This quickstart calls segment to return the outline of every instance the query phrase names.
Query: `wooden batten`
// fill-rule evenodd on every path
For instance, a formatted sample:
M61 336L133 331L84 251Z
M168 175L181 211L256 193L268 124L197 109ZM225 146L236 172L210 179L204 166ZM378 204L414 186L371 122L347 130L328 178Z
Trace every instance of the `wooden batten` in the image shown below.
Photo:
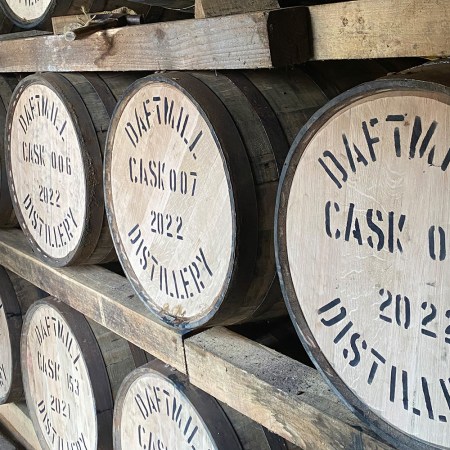
M20 368L20 337L22 326L22 319L31 304L35 301L48 295L19 276L0 267L0 404L19 401L24 399L21 371Z
M316 113L296 138L285 165L279 190L276 217L277 235L276 246L278 265L286 302L299 335L312 357L339 394L355 412L395 445L405 449L435 449L447 446L450 438L450 403L447 355L450 342L448 319L448 240L449 224L446 194L449 188L447 170L450 161L448 139L450 124L450 63L445 61L428 64L359 86L337 97Z
M7 158L8 177L14 205L21 226L31 243L36 254L44 261L56 266L102 263L116 259L104 211L102 176L103 147L111 115L118 98L128 85L137 78L131 74L122 76L105 74L101 77L94 74L58 74L46 73L28 76L18 86L10 105L7 121Z
M21 357L25 394L31 418L43 450L76 447L107 450L112 448L111 436L113 400L123 379L134 367L133 360L127 342L94 322L90 322L81 314L56 299L49 297L34 304L26 315L21 338Z
M130 447L157 448L182 448L187 446L200 449L247 450L255 449L262 450L294 450L299 448L268 431L247 417L228 407L189 383L188 378L169 366L158 360L154 360L131 373L125 380L119 391L115 407L113 436L115 450L123 450Z

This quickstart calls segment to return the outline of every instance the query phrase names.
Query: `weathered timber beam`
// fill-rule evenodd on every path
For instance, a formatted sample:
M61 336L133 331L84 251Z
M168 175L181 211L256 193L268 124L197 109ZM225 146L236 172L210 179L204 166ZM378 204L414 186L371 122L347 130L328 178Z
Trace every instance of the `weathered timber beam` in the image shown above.
M186 373L182 336L175 331L154 320L144 305L138 298L127 279L123 277L98 266L78 266L59 269L50 267L36 258L33 253L21 230L0 230L0 264L71 306L88 317L181 371Z
M19 443L27 450L41 450L41 447L39 443L32 423L28 415L26 404L24 403L16 404L12 403L6 404L0 406L0 421L2 424L14 438ZM0 448L3 448L0 441Z
M290 9L260 12L200 20L193 19L120 28L98 32L88 37L70 42L65 41L63 36L47 36L3 42L0 46L0 71L7 72L63 71L197 70L260 68L269 68L305 62L309 58L308 23L308 12L306 8L299 7Z

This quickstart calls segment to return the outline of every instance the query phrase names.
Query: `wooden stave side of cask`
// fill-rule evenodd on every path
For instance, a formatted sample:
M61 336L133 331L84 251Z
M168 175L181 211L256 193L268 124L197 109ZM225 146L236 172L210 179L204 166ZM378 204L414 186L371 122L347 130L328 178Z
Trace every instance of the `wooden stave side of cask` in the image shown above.
M5 228L15 227L19 225L15 215L13 206L11 201L7 178L5 158L5 136L7 111L14 90L19 80L13 75L4 74L0 76L0 129L2 133L0 137L0 218L0 227Z
M44 298L47 294L12 272L0 267L0 279L1 291L0 295L1 307L0 313L5 320L2 323L1 335L5 335L7 342L3 342L0 351L3 357L1 358L2 374L6 377L8 385L8 390L0 395L0 404L12 402L22 401L24 397L22 378L20 364L20 340L23 317L30 306L33 302L39 299ZM11 370L6 374L4 363L4 351L10 355L7 359L11 358Z
M21 15L17 8L15 11L7 2L15 0L0 0L0 6L4 13L7 20L21 29L30 29L37 28L47 30L52 30L51 17L71 15L83 14L83 7L86 12L95 12L110 11L118 8L124 6L133 10L138 14L147 14L151 6L132 2L125 0L88 0L87 2L83 0L47 0L45 10L39 11L39 15L35 17L30 14L27 16Z
M110 117L118 98L127 85L136 79L136 75L125 75L110 87L106 84L108 78L89 73L85 74L74 73L68 74L44 73L28 76L18 85L8 112L6 144L7 150L6 162L10 187L14 199L13 203L22 228L29 239L38 257L44 261L58 267L73 264L83 264L106 263L117 259L111 239L104 209L102 173L103 148ZM82 169L85 175L80 183L84 183L87 199L84 206L87 219L76 247L62 257L58 257L45 251L40 244L44 239L42 233L37 241L33 236L33 231L25 221L25 212L17 199L15 183L11 165L12 151L11 132L16 104L23 92L32 89L33 85L41 85L51 90L67 109L68 119L75 126L82 163ZM18 151L19 142L14 149Z
M124 422L129 426L144 428L145 423L153 417L151 413L142 423L142 418L135 420L132 409L125 411L128 402L127 395L133 385L146 377L154 375L158 381L168 383L182 399L178 405L190 406L192 412L188 412L190 419L186 425L186 418L180 417L181 431L185 426L188 431L183 434L187 436L193 430L188 428L192 418L192 426L204 428L210 439L201 442L208 447L197 447L195 440L188 442L197 448L216 448L220 450L250 450L254 449L263 450L299 450L296 446L269 431L259 424L214 398L190 383L187 376L182 374L159 360L153 359L152 361L138 368L128 375L120 388L114 410L114 419L113 438L115 450L123 450L133 442L125 442L121 434ZM165 442L160 442L171 448L180 448L177 443L171 441L169 445ZM144 439L149 432L148 430L136 433ZM168 392L155 385L152 392ZM176 437L175 429L179 428L179 424L175 424L172 436ZM155 420L159 421L155 410L154 412ZM147 381L146 387L151 388L150 382ZM171 423L164 425L170 430ZM161 439L161 436L155 436L154 440ZM159 422L161 427L164 422ZM165 413L165 408L161 414ZM171 404L170 397L168 401Z
M401 450L435 450L448 448L448 444L438 444L422 439L416 432L410 432L390 422L380 415L384 411L377 408L373 409L350 388L322 351L317 341L318 334L312 331L312 325L308 323L300 305L289 268L288 255L286 244L286 208L289 196L289 191L297 165L303 154L305 144L309 145L317 127L319 132L322 125L336 113L348 107L369 95L404 91L411 92L415 90L425 96L446 98L449 105L450 69L449 60L431 62L396 73L392 73L376 80L362 84L343 93L319 110L300 131L290 150L281 178L278 192L275 218L276 234L275 241L278 272L286 304L292 321L299 337L309 356L336 394L360 419L364 421L385 440ZM405 368L400 383L403 383L403 409L411 409L413 400L409 398L408 373ZM395 390L399 369L391 377L391 384L394 375L394 390L389 395L398 400L398 395ZM428 391L428 383L422 376L422 388L416 387L414 393L422 389ZM433 414L433 402L427 399L427 407L431 408L430 419ZM417 353L411 356L412 360L418 360L419 347ZM439 421L446 422L446 415L439 416ZM415 408L414 414L421 416L421 411ZM399 353L406 353L406 348L400 347ZM387 361L381 357L380 365ZM448 396L445 396L449 408ZM377 366L372 374L376 374ZM437 419L437 412L433 418ZM302 145L303 150L299 151Z
M5 34L9 33L13 31L14 25L10 20L5 14L1 8L0 9L0 34Z
M51 313L56 313L64 322L65 328L64 333L69 329L68 339L75 339L82 356L78 359L82 360L88 377L85 381L89 386L93 396L97 428L95 430L97 442L97 447L87 443L88 448L97 448L101 450L110 450L112 446L112 434L111 434L114 400L125 375L132 371L134 367L132 356L127 342L107 329L88 319L80 313L54 297L48 297L35 303L25 317L21 340L21 362L23 374L25 397L32 422L39 441L43 449L58 449L59 441L53 442L54 448L46 440L43 425L38 418L37 402L34 401L30 387L30 383L35 384L35 377L30 378L27 368L27 359L31 359L27 351L27 333L35 330L29 330L30 323L34 314L41 308L50 308ZM77 409L75 418L84 416L92 405L83 405ZM50 407L50 400L45 398L49 393L45 392L44 399L46 407ZM72 377L72 388L77 389L76 380ZM68 348L66 342L64 350L60 348L59 354ZM88 423L88 428L94 427L94 423ZM64 438L65 427L62 427L62 433L59 429Z

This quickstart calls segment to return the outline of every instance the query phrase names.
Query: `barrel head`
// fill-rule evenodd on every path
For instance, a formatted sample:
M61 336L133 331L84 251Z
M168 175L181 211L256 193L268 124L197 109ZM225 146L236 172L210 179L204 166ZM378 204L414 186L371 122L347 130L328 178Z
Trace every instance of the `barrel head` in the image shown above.
M55 266L63 266L85 261L93 252L98 242L103 222L102 175L102 161L100 145L92 118L82 98L70 81L60 74L40 74L25 78L17 88L11 101L7 117L6 158L8 178L14 206L19 222L39 258Z
M25 317L21 341L21 356L25 395L31 418L42 448L47 450L65 448L110 449L112 445L110 434L112 419L112 395L104 362L94 335L86 320L82 315L61 302L50 298L36 302L30 309Z
M296 139L287 160L278 194L277 215L277 239L278 267L286 302L297 330L319 368L346 402L379 432L404 449L443 448L450 442L450 386L448 353L450 349L449 258L450 209L447 197L450 187L447 169L449 164L450 94L448 87L429 81L407 80L398 74L397 79L386 79L364 84L338 97L316 113Z
M105 202L113 240L124 270L140 297L157 316L171 325L188 328L198 326L208 321L215 313L230 290L239 291L241 284L235 275L236 267L246 256L237 254L235 244L238 235L245 232L247 224L242 224L244 207L254 208L252 183L248 160L234 123L217 97L204 85L192 76L181 74L163 76L151 76L138 81L127 92L116 109L108 134L105 155ZM229 167L232 154L237 156L232 165L243 161L241 169L231 173ZM240 181L235 180L242 173Z

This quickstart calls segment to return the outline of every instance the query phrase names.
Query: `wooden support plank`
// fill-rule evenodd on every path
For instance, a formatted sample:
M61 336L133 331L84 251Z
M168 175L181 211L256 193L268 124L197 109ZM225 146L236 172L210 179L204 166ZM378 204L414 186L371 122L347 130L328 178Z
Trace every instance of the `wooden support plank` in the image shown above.
M202 18L215 17L234 14L238 14L279 8L279 4L277 0L195 0L195 18Z
M329 389L317 371L230 331L224 328L216 327L185 340L186 360L189 378L192 383L232 407L304 449L324 450L333 448L350 449L390 449L391 447L375 437L373 433L349 411Z
M150 313L138 298L127 279L98 266L81 266L58 269L48 266L35 257L21 230L0 230L0 264L21 276L84 314L88 317L181 371L186 373L182 335L154 320Z
M88 37L70 42L65 41L63 36L47 36L14 41L3 42L0 46L0 69L4 72L69 71L169 70L173 69L186 70L233 69L274 67L300 63L308 59L309 53L307 9L299 7L290 9L246 14L200 20L188 20L150 24L114 29L98 32Z
M438 57L450 55L450 29L448 25L450 20L450 10L447 0L398 0L394 1L378 0L357 0L359 1L321 5L309 7L311 18L311 29L314 60L340 59L407 57Z
M27 450L41 450L41 447L39 443L32 423L27 413L27 409L25 403L17 404L9 403L11 404L5 404L0 406L0 421L13 437L19 443ZM3 449L3 448L0 441L0 448Z

